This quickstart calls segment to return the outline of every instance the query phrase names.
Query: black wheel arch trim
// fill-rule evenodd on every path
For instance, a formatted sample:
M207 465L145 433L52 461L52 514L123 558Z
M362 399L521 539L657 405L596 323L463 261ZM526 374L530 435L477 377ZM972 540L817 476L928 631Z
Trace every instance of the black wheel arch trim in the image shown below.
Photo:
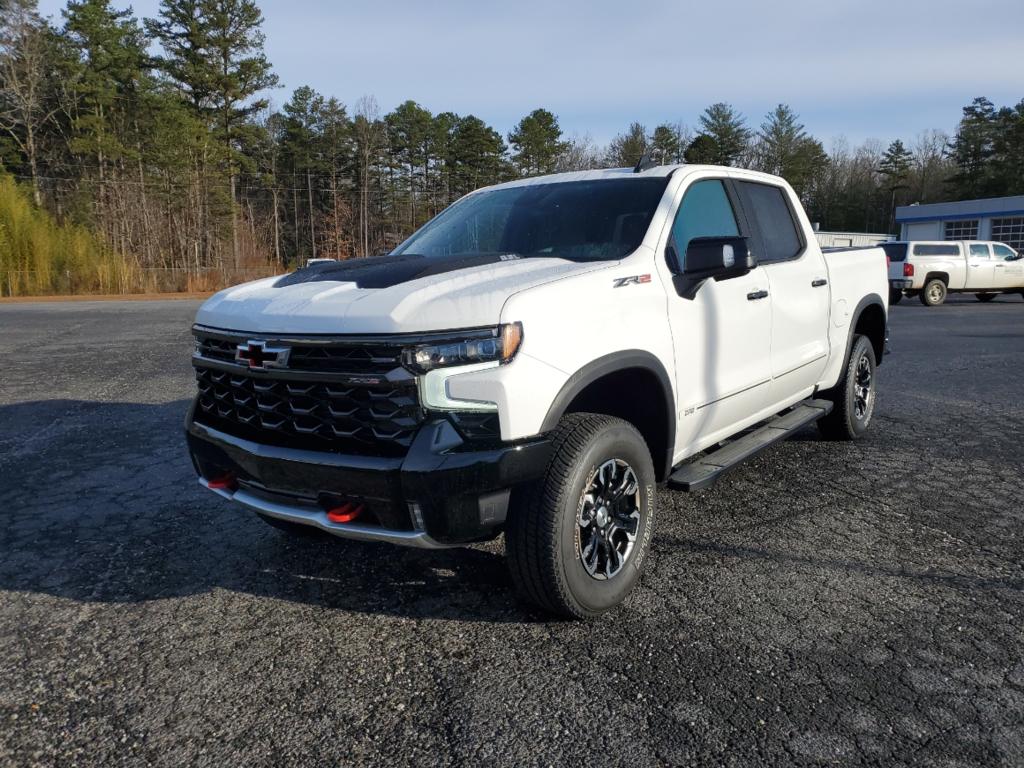
M668 429L666 451L659 468L657 458L652 456L658 477L667 477L671 472L677 419L674 392L670 377L662 362L651 352L633 349L607 354L588 363L573 374L554 398L541 427L541 432L546 433L554 429L574 399L590 385L610 374L631 369L640 369L654 375L662 389L668 417Z
M886 310L886 304L880 296L872 293L865 296L859 301L851 317L845 353L843 368L848 365L854 341L856 327L863 313L869 306L877 305L882 312L885 319L885 328L882 341L883 355L878 355L876 349L876 367L881 366L885 348L888 340L888 314ZM874 342L872 348L875 349Z

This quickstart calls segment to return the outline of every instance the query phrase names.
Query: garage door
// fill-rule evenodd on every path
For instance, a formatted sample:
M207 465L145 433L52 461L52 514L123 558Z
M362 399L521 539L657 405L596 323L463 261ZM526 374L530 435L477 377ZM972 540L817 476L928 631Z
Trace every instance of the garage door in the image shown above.
M943 240L942 222L919 222L906 224L907 233L904 239L909 240Z

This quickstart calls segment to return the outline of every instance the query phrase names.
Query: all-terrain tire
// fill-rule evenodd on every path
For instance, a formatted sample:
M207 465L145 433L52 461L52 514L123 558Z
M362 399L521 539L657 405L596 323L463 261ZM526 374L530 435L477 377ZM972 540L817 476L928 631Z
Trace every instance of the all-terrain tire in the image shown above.
M648 553L654 524L655 500L655 475L649 448L635 426L623 420L603 415L578 413L566 415L552 434L552 455L543 477L515 493L506 530L506 552L513 580L522 598L546 611L564 617L580 619L596 617L621 603L638 582ZM635 492L626 491L622 498L639 513L632 545L611 577L591 576L584 561L588 549L580 539L590 531L580 521L587 508L594 509L587 494L599 469L613 460L631 469L635 476Z
M934 278L927 281L920 293L919 298L922 304L930 307L942 305L946 299L948 291L945 282L938 278Z
M818 396L832 401L834 406L831 413L817 422L820 433L826 438L834 440L856 440L864 433L869 425L874 412L876 397L876 362L874 350L867 336L857 335L854 339L850 355L842 375L836 387ZM865 384L867 388L866 396L864 390Z

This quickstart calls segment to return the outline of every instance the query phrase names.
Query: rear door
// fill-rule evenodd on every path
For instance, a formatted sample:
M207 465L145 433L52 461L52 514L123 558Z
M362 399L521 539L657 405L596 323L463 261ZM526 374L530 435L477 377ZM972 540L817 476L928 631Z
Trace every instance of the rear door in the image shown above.
M828 325L830 294L824 257L816 243L807 242L796 213L799 202L786 188L770 184L736 179L735 183L745 214L754 234L756 256L767 277L772 310L771 339L772 403L781 403L806 394L820 379L828 359Z
M971 290L992 288L996 286L995 265L989 244L985 243L970 243L964 245L968 247L966 289Z

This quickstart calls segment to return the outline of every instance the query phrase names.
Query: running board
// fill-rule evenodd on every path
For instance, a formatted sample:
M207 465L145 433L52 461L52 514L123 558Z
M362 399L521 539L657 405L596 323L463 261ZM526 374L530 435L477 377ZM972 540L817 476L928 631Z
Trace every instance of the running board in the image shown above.
M667 483L670 488L687 492L705 489L714 483L727 471L775 443L788 437L798 430L828 414L834 408L831 401L816 399L804 402L752 432L736 439L690 463L682 465L671 474Z

